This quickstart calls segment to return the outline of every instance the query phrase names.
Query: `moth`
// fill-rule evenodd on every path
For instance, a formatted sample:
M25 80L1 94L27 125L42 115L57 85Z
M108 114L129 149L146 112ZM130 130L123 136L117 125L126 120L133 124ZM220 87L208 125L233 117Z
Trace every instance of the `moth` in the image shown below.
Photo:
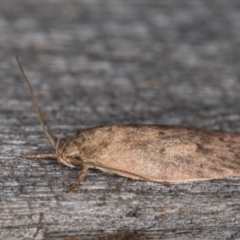
M23 76L30 90L33 104L45 134L55 150L54 153L24 155L23 157L28 159L37 158L54 158L64 165L71 167L81 164L82 168L78 177L74 184L71 185L68 192L74 189L85 176L89 168L95 168L129 178L162 183L181 182L195 181L226 178L240 175L240 138L230 133L191 128L187 128L179 126L130 124L108 125L89 128L81 131L65 142L61 148L59 145L59 138L56 143L53 138L46 129L31 85L24 71L18 58L16 57L19 66Z

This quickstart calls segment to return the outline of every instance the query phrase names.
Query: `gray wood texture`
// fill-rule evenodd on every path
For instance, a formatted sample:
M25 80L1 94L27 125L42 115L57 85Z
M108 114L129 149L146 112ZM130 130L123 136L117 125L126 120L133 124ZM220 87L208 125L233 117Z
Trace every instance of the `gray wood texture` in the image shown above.
M119 123L138 123L171 124L228 131L240 135L240 1L216 0L174 0L170 1L144 0L48 0L43 1L23 0L2 0L0 11L0 239L16 240L41 239L47 240L140 239L166 239L170 240L197 239L240 239L240 177L228 179L180 184L173 184L168 187L155 183L133 180L91 169L86 178L77 189L70 193L65 192L69 185L75 181L80 169L70 169L53 160L27 160L20 158L21 154L52 151L51 146L43 134L30 101L30 96L13 55L18 54L34 88L45 121L55 139L62 133L61 144L79 130L92 126Z

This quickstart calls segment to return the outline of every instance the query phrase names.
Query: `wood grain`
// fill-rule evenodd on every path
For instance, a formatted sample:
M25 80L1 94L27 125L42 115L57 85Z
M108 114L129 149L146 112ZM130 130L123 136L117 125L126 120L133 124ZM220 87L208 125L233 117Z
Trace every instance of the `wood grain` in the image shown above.
M51 159L35 160L27 160L20 158L22 154L38 152L52 152L51 147L43 134L30 101L30 97L13 55L18 54L33 85L45 122L56 140L62 131L61 144L79 130L98 125L134 123L169 124L228 131L240 136L239 95L240 89L239 78L240 74L239 35L239 1L176 0L170 1L140 0L74 1L65 0L55 1L8 0L1 2L0 13L0 197L0 239L37 240L62 240L67 238L86 239L175 239L240 239L240 178L177 184L172 184L168 187L153 183L128 179L96 170L90 170L86 178L76 190L70 193L65 192L67 188L76 178L80 169L70 169Z

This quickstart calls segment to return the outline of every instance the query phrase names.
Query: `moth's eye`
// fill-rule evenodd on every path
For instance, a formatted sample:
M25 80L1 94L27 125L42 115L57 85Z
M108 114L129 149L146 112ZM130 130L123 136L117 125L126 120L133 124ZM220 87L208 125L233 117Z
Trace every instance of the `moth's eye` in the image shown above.
M73 158L77 160L81 160L81 158L78 154L77 156L73 156Z
M70 157L70 161L75 164L81 164L82 163L82 159L79 154L74 154L76 155L71 155Z

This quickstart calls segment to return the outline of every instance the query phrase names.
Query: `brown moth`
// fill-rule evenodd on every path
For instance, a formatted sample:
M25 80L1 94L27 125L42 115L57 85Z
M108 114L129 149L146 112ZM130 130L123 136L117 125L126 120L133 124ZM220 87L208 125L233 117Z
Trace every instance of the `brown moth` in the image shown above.
M30 90L34 106L45 134L55 149L55 153L25 155L24 158L55 158L63 164L69 167L76 165L81 164L83 167L75 183L71 185L68 191L73 190L85 176L89 168L95 168L122 176L131 178L163 183L193 181L231 177L240 175L240 138L230 133L213 131L176 126L158 125L142 125L138 124L130 125L112 125L93 127L79 132L69 140L61 147L53 139L46 129L44 124L31 86L17 57L19 66Z

